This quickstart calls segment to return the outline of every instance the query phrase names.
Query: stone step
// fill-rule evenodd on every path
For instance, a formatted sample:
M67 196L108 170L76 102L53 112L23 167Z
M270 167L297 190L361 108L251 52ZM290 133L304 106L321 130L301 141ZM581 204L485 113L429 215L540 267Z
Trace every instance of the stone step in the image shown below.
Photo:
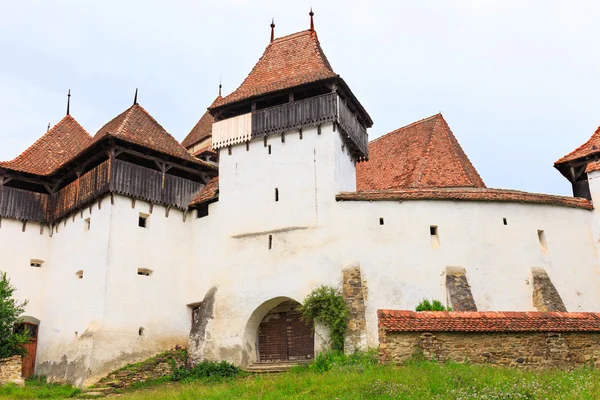
M300 360L296 361L269 362L251 363L251 365L245 368L245 371L253 373L276 373L285 372L295 366L308 364L313 360Z

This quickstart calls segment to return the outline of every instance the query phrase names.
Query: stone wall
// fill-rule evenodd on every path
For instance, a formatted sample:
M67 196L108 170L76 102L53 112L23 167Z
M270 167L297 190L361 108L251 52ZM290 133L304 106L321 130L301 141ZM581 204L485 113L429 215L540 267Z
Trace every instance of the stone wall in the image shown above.
M428 360L464 362L475 364L489 364L502 366L539 368L544 367L576 367L591 363L600 368L600 332L494 332L488 333L466 332L386 332L381 331L379 354L380 362L396 364L404 362L414 357L423 357Z
M534 267L532 268L533 288L533 292L532 296L533 304L539 312L566 312L567 310L561 297L544 268Z
M360 266L351 266L343 269L343 283L342 288L343 296L350 311L347 331L344 346L346 352L350 353L356 350L363 350L367 348L366 339L365 297L365 291L363 284L361 273Z
M446 286L449 306L450 305L454 311L478 311L472 294L471 288L468 282L465 268L459 267L446 267Z
M0 359L0 385L11 383L15 383L21 385L25 382L22 377L22 360L21 356L14 356L4 359Z

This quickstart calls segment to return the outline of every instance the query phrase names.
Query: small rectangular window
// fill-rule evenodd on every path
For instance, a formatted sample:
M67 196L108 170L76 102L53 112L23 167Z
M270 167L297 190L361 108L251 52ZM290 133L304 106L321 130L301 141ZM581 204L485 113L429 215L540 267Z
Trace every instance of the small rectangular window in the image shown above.
M268 246L269 250L272 249L272 235L269 235L268 238Z
M384 225L384 218L382 217L379 218L379 223L380 225Z
M89 231L91 227L91 218L88 218L84 220L84 229L85 231Z
M268 153L270 156L271 152L271 145L268 145Z
M147 214L140 213L139 215L138 222L138 226L143 228L147 228L148 226L148 219L149 215Z
M538 238L540 245L542 251L547 251L547 244L545 234L543 230L539 230L537 231L538 235Z
M36 259L32 259L31 261L30 259L30 266L33 267L40 268L44 262L44 261Z
M138 268L137 273L138 275L143 276L148 276L152 275L152 270L144 268Z
M275 201L278 202L279 200L279 193L278 188L275 188Z
M202 204L204 205L200 205L197 209L196 218L201 218L209 215L208 208L208 204Z
M503 224L506 225L507 225L507 219L505 218L503 218Z
M79 279L83 279L84 273L83 275L83 270L79 270L81 271L77 271L76 274L76 278Z

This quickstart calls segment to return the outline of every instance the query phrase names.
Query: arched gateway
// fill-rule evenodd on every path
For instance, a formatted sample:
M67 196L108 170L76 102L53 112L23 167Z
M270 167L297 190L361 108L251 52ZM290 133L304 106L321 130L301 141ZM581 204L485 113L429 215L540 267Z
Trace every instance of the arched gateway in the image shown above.
M302 320L300 312L298 311L299 303L292 300L287 300L272 308L262 319L259 325L257 338L258 358L258 362L276 362L302 360L312 359L314 356L314 332L312 323Z

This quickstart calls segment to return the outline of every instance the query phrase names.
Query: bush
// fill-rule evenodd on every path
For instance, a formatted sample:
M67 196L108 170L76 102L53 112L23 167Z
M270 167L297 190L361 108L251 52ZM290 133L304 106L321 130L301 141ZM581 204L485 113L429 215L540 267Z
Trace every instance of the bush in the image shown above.
M318 354L313 363L309 364L307 368L313 372L321 373L331 371L355 371L360 372L378 365L378 358L376 350L362 351L357 351L351 354L345 354L339 351L334 350L327 352Z
M452 311L451 307L446 308L439 300L432 300L431 303L428 299L424 299L416 306L416 311Z
M225 361L218 362L207 361L196 364L193 368L189 369L183 366L177 369L175 369L171 376L171 380L176 381L187 381L209 379L214 379L231 378L237 376L242 372L241 369L236 366Z
M334 350L342 351L344 347L344 340L348 322L349 314L349 310L340 291L332 287L323 285L312 291L305 299L300 309L303 319L307 321L314 320L324 324L329 328L333 347Z
M15 332L14 327L15 323L19 321L20 316L23 314L27 301L19 302L12 296L16 290L12 285L5 272L0 272L0 359L10 357L14 355L24 355L26 352L23 346L29 339L29 331L19 332Z

